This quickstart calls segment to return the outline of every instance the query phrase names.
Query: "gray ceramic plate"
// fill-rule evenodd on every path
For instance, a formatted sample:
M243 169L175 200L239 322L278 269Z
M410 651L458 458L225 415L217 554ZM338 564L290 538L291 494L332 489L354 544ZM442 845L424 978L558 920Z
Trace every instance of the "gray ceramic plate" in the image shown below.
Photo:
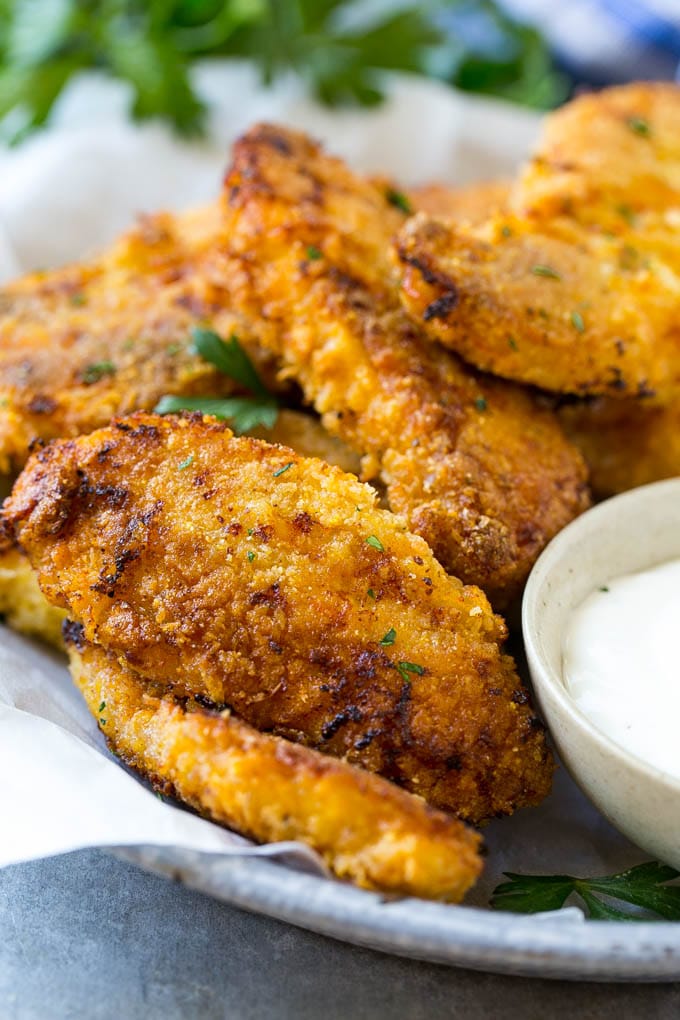
M188 886L245 909L267 915L343 941L407 957L480 970L535 977L580 980L641 981L672 981L680 979L680 924L661 922L584 922L571 912L564 916L529 917L468 907L454 907L410 899L388 901L377 895L293 869L267 859L233 858L216 863L204 856L175 850L137 849L115 850L116 855L151 871L185 882Z

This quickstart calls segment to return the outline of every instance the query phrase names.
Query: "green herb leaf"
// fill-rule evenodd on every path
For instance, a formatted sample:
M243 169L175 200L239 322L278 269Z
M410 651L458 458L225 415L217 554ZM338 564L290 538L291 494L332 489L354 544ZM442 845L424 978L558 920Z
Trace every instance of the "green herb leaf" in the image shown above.
M380 552L384 551L384 547L378 538L373 535L369 535L365 540L366 544L370 546Z
M491 905L497 909L522 913L532 913L561 908L572 893L580 898L592 919L624 920L629 921L649 920L649 913L666 920L680 921L680 885L668 885L680 877L680 873L669 866L654 862L648 862L614 875L586 879L563 875L553 876L506 874L508 881L499 885L492 894ZM623 903L636 909L631 911L623 908Z
M290 469L294 464L294 462L289 462L283 466L279 469L274 472L273 475L274 478L277 478L282 475Z
M376 599L376 595L375 592L372 588L368 588L367 593L368 597L374 600Z
M323 258L323 252L317 247L313 245L309 245L306 250L306 255L308 260L313 261L319 260Z
M519 347L517 342L513 337L509 337L508 340L508 346L514 351L518 351Z
M254 551L249 551L248 550L247 555L248 562L252 563L254 560L256 555Z
M192 465L194 460L194 454L188 456L178 465L177 469L181 471L186 469Z
M585 329L585 325L582 314L577 311L573 311L570 316L571 322L574 327L579 333L583 333Z
M531 269L532 274L538 276L557 280L561 280L560 274L550 266L538 264L533 266Z
M486 411L488 406L486 398L480 396L474 399L475 406L478 411L482 412Z
M390 646L394 644L396 639L397 634L396 630L392 626L383 637L380 642L380 646Z
M294 70L317 98L330 105L349 104L374 105L382 100L382 78L385 71L415 72L455 84L458 88L497 95L538 108L551 108L567 96L568 80L555 70L548 47L537 31L515 22L499 10L494 0L480 0L475 6L474 29L457 4L420 4L408 0L395 12L388 3L364 5L352 0L298 0L294 3L276 3L263 0L148 0L0 0L0 121L7 116L6 133L17 139L46 122L54 103L74 75L90 67L127 83L133 116L140 118L161 117L187 136L204 130L206 111L192 83L192 65L203 58L229 56L256 60L265 83ZM631 118L631 129L644 134L641 118Z
M650 127L648 121L641 117L637 116L631 116L626 120L627 127L634 133L642 137L650 137Z
M425 668L418 664L406 661L399 661L397 664L397 669L405 682L409 680L408 674L424 675Z
M262 382L252 362L234 334L226 342L213 331L201 328L192 328L191 335L194 349L206 361L213 365L221 372L240 384L248 391L262 400L272 400L271 395Z
M407 196L402 192L389 188L386 193L387 201L407 215L412 213L412 206Z
M81 373L81 378L84 383L88 385L94 384L107 376L116 374L116 367L114 363L108 360L92 363L86 366Z
M278 406L272 402L261 402L253 398L243 397L228 398L165 396L159 402L154 409L157 414L177 413L183 411L198 411L228 422L236 434L247 433L258 427L270 429L274 426L278 415Z

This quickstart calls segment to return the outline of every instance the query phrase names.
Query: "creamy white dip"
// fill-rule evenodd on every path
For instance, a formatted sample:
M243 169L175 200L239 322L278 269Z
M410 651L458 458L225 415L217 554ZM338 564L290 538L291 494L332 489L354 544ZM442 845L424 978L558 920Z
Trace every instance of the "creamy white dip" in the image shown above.
M563 675L568 692L585 715L605 734L644 761L680 778L680 560L675 560L642 572L617 578L593 593L572 612L566 631L563 652Z

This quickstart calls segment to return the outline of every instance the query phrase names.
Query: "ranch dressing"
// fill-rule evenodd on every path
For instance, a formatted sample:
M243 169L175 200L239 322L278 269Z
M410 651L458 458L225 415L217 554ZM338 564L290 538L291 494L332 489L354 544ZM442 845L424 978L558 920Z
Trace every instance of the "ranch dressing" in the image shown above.
M646 762L680 779L680 560L675 560L642 572L614 579L588 597L572 611L565 635L563 651L563 674L566 687L574 701L595 726L621 746Z

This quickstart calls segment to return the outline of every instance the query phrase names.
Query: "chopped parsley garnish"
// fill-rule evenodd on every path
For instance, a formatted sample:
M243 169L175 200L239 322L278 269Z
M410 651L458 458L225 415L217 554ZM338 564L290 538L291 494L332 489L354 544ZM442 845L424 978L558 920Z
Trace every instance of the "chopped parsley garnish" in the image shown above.
M635 220L635 213L629 205L625 204L621 204L616 207L616 210L619 214L629 225L633 225Z
M386 193L387 200L390 204L399 209L404 213L408 215L412 213L412 206L408 198L404 193L391 188L389 188Z
M567 875L524 875L504 873L508 880L497 887L491 896L491 906L496 909L519 913L533 913L561 909L572 894L577 895L593 920L650 921L649 913L665 920L680 921L680 886L666 884L680 877L680 873L671 867L651 861L614 875L592 878L579 878ZM642 908L647 914L634 910L622 908L624 904L634 908Z
M396 630L392 626L386 633L381 640L380 643L381 646L390 646L394 644L396 639L397 634Z
M273 477L276 478L280 476L289 470L294 464L294 462L289 462L283 466L279 469L273 473Z
M512 236L512 229L507 225L503 225L501 229L501 233L503 237L507 238Z
M311 261L319 260L323 258L323 252L317 247L313 245L309 245L306 250L307 259Z
M376 595L375 592L372 588L368 588L367 593L368 597L374 600L376 599Z
M177 469L181 471L186 469L192 465L194 460L194 455L192 454L188 456L179 464Z
M518 351L519 348L517 342L513 337L509 337L508 340L508 346L514 351Z
M84 383L88 385L95 383L105 377L116 374L116 367L114 363L108 360L92 363L86 366L83 371L81 376Z
M585 324L582 316L579 311L575 310L571 314L570 318L571 322L574 327L579 333L583 333L585 328Z
M254 561L256 554L251 550L252 551L248 551L247 556L248 562L252 563Z
M561 280L561 277L559 273L549 265L537 264L532 267L531 270L532 274L538 276L557 280Z
M87 303L87 299L85 294L81 292L76 292L71 294L69 300L71 305L77 307L83 306Z
M213 331L195 327L192 331L193 350L205 360L246 389L252 396L217 397L163 396L155 408L155 413L162 414L175 413L181 411L197 411L228 421L236 434L240 434L261 426L270 430L274 425L278 415L278 404L263 384L251 360L240 344L237 337L232 335L226 343Z
M608 593L610 590L608 586L600 586L598 590L604 593Z
M106 707L106 701L102 701L99 706L98 711L98 715L102 713Z
M409 682L409 673L420 675L424 675L425 669L420 665L406 661L399 661L397 664L397 669L405 682Z
M635 134L642 137L650 137L650 127L648 121L638 116L631 116L626 120L627 127Z
M370 534L365 540L366 544L370 546L380 552L384 551L384 546L376 536Z
M475 406L478 411L482 412L486 411L488 406L486 398L480 396L476 398L474 402Z

